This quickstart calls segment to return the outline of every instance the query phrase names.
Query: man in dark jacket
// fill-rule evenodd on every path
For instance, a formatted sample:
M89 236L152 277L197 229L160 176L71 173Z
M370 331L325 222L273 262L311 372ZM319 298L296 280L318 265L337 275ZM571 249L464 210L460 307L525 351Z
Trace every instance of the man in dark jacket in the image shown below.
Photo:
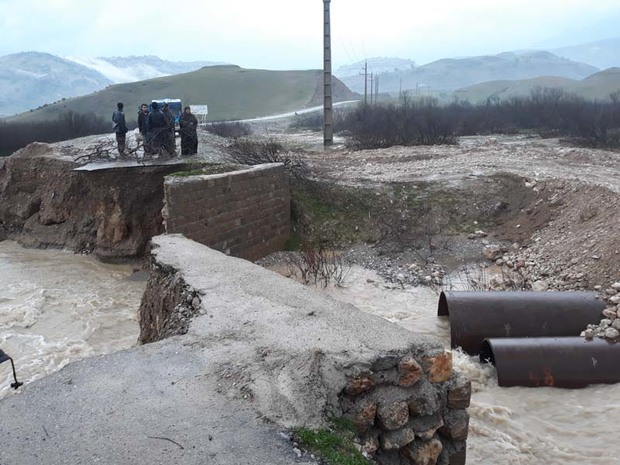
M147 104L143 103L140 107L140 111L138 113L138 123L139 135L138 140L142 143L144 147L145 153L150 153L148 149L147 138L147 128L148 108Z
M181 141L181 155L191 155L197 153L198 140L197 135L197 126L198 122L196 117L192 114L189 106L186 106L183 113L180 117L179 122Z
M147 135L148 133L147 142L154 153L160 154L167 152L168 121L163 113L159 109L157 102L152 102L151 107L151 111L148 115L147 120Z
M119 155L121 156L125 155L126 139L126 133L129 131L126 125L125 116L123 110L123 103L119 102L117 105L117 110L113 112L112 118L113 124L113 129L116 135L116 138Z
M169 103L164 103L162 112L166 118L168 123L166 145L166 149L170 156L176 155L175 130L175 118L169 108Z

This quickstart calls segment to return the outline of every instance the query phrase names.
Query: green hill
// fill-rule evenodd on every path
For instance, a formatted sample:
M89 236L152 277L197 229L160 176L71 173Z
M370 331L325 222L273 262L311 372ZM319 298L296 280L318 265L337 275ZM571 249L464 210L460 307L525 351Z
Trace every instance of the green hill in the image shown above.
M620 91L620 68L610 68L593 74L581 80L577 80L557 77L540 77L531 79L515 80L501 80L489 81L462 88L452 93L457 100L467 100L473 103L483 102L490 98L498 98L503 100L508 98L529 96L532 90L536 88L559 88L582 97L589 99L607 100L611 93Z
M322 103L323 87L323 72L319 70L279 71L244 69L237 66L229 65L206 67L192 72L131 83L113 85L92 94L64 100L8 118L12 121L32 121L56 119L60 114L70 111L81 113L94 113L109 119L118 102L124 102L126 115L129 121L135 120L140 103L160 98L180 98L184 105L208 105L209 110L208 121L245 119L282 113ZM339 101L353 99L358 97L334 77L333 86L333 101Z

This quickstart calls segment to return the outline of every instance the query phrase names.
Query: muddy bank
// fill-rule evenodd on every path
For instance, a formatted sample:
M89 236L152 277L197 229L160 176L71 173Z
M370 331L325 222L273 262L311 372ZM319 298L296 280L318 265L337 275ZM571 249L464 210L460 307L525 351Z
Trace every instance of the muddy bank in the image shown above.
M163 205L163 177L182 168L178 165L102 169L94 171L75 171L80 165L70 157L59 154L56 145L33 143L6 159L0 167L0 233L29 247L47 248L64 248L83 253L93 253L103 260L113 260L133 258L144 255L150 238L163 232L161 209Z

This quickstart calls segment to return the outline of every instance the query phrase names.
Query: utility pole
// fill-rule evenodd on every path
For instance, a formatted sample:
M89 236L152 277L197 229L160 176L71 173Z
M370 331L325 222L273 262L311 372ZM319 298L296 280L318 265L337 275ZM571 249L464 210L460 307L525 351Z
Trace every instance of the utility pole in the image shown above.
M324 146L331 146L333 143L333 123L332 100L332 79L331 48L330 19L330 4L331 0L323 0L324 6Z
M368 69L367 60L365 61L364 72L364 103L366 107L368 103L368 94L367 90L368 78Z
M374 84L374 72L371 72L370 77L370 103L372 106L373 102L373 98Z
M378 101L379 89L379 76L378 74L375 78L375 103L379 102Z

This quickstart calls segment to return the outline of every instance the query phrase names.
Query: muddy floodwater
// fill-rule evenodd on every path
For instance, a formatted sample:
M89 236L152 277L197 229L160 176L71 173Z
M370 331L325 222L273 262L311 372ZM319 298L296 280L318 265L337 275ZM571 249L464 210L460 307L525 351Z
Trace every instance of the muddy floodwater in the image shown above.
M144 280L135 280L132 265L109 265L98 262L94 257L79 255L64 251L24 249L13 241L0 242L0 348L15 359L19 381L27 383L58 370L70 362L91 356L109 353L135 346L139 332L137 317L137 309L146 284ZM9 394L10 363L0 364L0 398Z
M468 410L471 415L469 437L467 443L467 463L478 465L620 465L620 442L618 438L618 420L620 416L620 385L598 385L578 390L547 388L498 387L495 369L459 351L453 351L455 367L465 373L472 381L472 402ZM392 284L386 284L374 272L360 268L352 268L344 287L328 287L324 290L336 299L353 304L363 311L375 314L417 333L438 337L448 349L450 345L450 330L447 318L437 318L438 295L428 287L405 288Z
M97 262L94 258L60 251L25 250L11 241L0 242L0 347L15 358L20 381L29 382L53 372L70 362L89 356L108 353L134 346L139 332L136 314L146 282L136 279L131 266L108 265ZM620 465L620 442L618 438L618 420L620 416L620 385L600 385L578 390L546 388L498 388L494 367L480 364L476 359L454 350L455 366L472 379L473 389L467 463L479 465ZM347 277L343 287L328 287L323 290L337 299L354 304L362 311L375 314L417 333L438 337L449 349L449 321L436 316L438 296L427 287L405 288L386 283L372 271L353 267ZM10 365L4 362L0 367L0 396L9 395Z

